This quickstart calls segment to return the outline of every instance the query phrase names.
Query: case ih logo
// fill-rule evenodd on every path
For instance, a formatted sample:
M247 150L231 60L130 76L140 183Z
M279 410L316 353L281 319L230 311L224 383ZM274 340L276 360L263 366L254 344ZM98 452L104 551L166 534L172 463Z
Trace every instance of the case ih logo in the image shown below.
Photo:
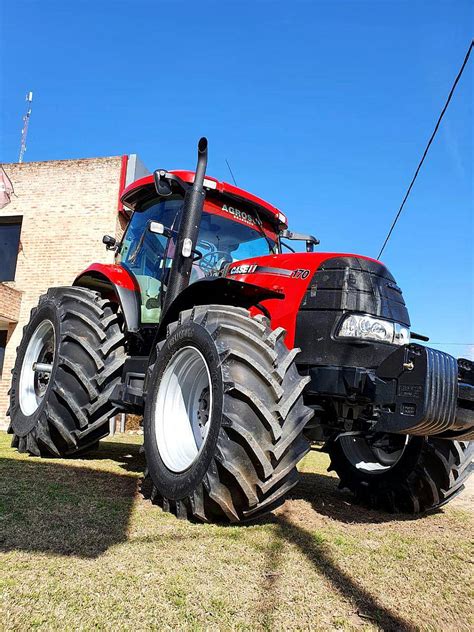
M257 265L255 264L242 264L232 267L230 270L230 274L246 274L255 272Z
M268 274L306 280L310 274L310 270L302 269L290 270L283 268L268 267L255 264L242 264L231 267L228 273L232 275L237 274L249 274L253 273Z
M225 204L222 206L222 210L232 215L236 218L240 220L253 226L258 224L255 220L251 215L244 211L242 211L234 207Z

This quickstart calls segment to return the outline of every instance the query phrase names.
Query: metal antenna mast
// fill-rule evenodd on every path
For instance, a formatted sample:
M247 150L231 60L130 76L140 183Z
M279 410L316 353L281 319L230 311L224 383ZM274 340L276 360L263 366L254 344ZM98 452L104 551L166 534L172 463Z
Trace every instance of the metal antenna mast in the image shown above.
M21 137L21 141L19 157L18 163L23 163L23 157L26 150L26 142L31 111L32 110L31 105L33 97L33 92L29 91L26 96L27 108L26 114L23 117L23 125Z

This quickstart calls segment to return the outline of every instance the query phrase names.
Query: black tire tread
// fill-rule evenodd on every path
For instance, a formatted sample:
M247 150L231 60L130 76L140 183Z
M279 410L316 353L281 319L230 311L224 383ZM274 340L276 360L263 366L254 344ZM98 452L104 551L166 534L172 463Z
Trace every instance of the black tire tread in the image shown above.
M60 343L57 372L46 405L33 429L24 438L14 435L11 423L9 430L13 435L12 446L23 452L28 452L36 456L67 456L86 449L97 444L98 440L109 433L108 420L120 409L109 401L109 395L121 376L121 369L125 360L124 334L117 308L97 292L80 287L50 288L46 294L40 297L38 306L31 311L32 318L45 301L53 301L59 313L60 329ZM79 355L86 356L92 360L95 370L91 371L71 358L65 343L72 346ZM74 388L66 387L64 381L65 374L74 381ZM24 337L22 344L28 344Z
M416 460L412 467L396 476L372 475L365 483L351 473L351 465L344 461L343 451L333 445L328 446L331 463L328 469L336 471L340 479L340 488L348 488L360 503L375 509L383 509L393 513L401 512L414 514L430 512L439 508L451 500L463 490L467 479L473 470L474 442L466 442L429 437L421 438L415 438L421 442Z
M186 517L203 522L227 522L234 523L257 518L283 503L286 494L298 481L297 464L309 449L309 444L302 434L303 429L313 412L304 406L301 393L308 379L299 375L293 360L297 352L289 351L284 343L285 331L280 328L272 332L267 318L262 316L251 317L246 309L228 306L208 305L181 312L178 322L168 326L168 336L179 325L190 320L205 327L216 342L225 383L223 420L218 439L215 456L200 487L189 497L175 501L162 497L148 476L143 486L144 494L176 516L186 508ZM249 384L248 379L258 386L258 396Z

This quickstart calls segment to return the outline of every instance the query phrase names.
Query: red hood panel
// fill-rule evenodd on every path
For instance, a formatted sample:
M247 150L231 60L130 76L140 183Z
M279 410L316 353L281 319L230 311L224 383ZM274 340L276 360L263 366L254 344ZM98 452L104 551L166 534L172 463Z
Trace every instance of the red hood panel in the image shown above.
M285 295L284 300L274 299L265 300L262 304L271 313L272 328L283 327L287 330L286 344L291 349L294 344L294 340L297 314L305 293L314 274L323 262L334 257L361 257L360 255L341 253L290 253L284 254L262 256L237 262L229 266L227 276L235 280L250 283L276 291ZM368 257L362 257L370 260L375 261ZM256 308L254 313L260 313Z

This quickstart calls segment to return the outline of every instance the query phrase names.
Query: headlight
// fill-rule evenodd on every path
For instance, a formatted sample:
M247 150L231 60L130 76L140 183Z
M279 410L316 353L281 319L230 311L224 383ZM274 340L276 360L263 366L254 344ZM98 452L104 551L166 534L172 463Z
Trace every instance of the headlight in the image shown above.
M409 343L410 334L409 329L401 324L384 320L361 314L348 314L342 322L336 337L345 338L352 338L362 340L373 341L401 345Z

